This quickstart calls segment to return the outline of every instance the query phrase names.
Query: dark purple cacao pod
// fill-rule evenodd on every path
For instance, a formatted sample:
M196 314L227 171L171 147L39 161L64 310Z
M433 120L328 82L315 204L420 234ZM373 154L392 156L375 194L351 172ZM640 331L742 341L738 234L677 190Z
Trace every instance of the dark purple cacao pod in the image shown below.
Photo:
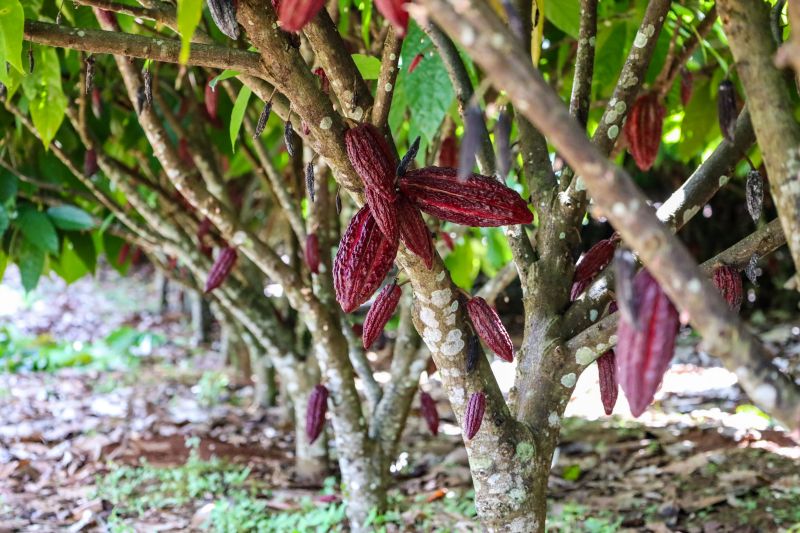
M467 440L471 440L477 433L481 426L485 410L486 402L485 392L475 392L470 397L464 415L464 432Z
M317 384L312 391L307 404L306 421L306 435L310 443L313 443L321 434L324 426L327 409L327 401L329 393L326 387L321 384Z
M476 333L496 355L502 359L509 362L513 361L513 347L510 337L502 323L495 309L490 306L482 297L474 297L467 302L467 310L474 327Z
M369 310L364 320L362 342L365 349L369 348L382 332L386 324L394 313L402 294L401 289L396 282L387 285L383 288Z
M440 421L436 404L434 400L427 392L421 391L420 394L420 398L421 412L429 430L433 436L438 435L438 430Z

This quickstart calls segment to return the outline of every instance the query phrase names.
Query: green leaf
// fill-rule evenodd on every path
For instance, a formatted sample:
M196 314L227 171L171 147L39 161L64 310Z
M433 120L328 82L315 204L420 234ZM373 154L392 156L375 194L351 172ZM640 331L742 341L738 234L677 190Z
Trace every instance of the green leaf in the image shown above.
M0 204L4 204L16 196L18 188L18 178L4 168L0 170Z
M19 243L17 254L17 264L19 268L22 285L26 292L32 291L37 285L40 277L44 269L45 257L45 251L29 242L24 240Z
M352 57L357 67L363 78L368 80L372 79L376 79L379 77L381 64L380 60L376 57L360 54L352 54Z
M61 68L57 52L54 48L35 45L34 49L35 61L35 69L33 74L25 77L23 81L23 90L29 101L29 108L32 119L46 149L54 137L64 119L67 101L62 89L61 80Z
M55 226L63 230L84 230L94 228L95 222L89 213L75 206L69 205L58 206L50 207L47 211Z
M574 38L578 38L579 34L580 18L580 5L579 0L557 0L559 1L550 0L545 3L545 17L556 27L568 35Z
M90 273L94 274L96 269L97 253L94 241L90 234L82 232L66 232L66 237L71 243L74 251Z
M361 14L361 33L366 49L370 49L370 23L373 11L373 0L360 0L357 6Z
M50 265L55 272L68 284L70 284L86 275L89 272L86 266L74 249L71 242L65 241L63 245L61 254L58 262L51 261Z
M243 86L238 95L231 113L230 132L231 145L233 150L235 151L236 140L238 136L252 91L249 87Z
M22 53L24 22L24 12L21 3L17 0L0 0L0 68L0 82L6 83L9 79L7 71L5 67L6 61L20 73L24 72L22 57Z
M224 70L222 73L212 79L209 83L210 87L215 88L218 83L225 80L238 76L240 74L238 71L230 70Z
M8 213L2 205L0 205L0 237L2 237L8 227L9 227L10 221Z
M30 207L22 211L17 223L21 232L29 243L45 252L51 252L57 255L59 248L59 238L53 225L47 215Z
M8 262L8 257L1 249L0 251L0 281L2 281Z
M182 65L187 63L190 53L190 42L196 28L202 16L202 0L178 0L177 15L177 21L178 31L181 37L181 49L179 59Z
M710 138L719 134L716 102L711 96L711 84L700 82L695 86L692 96L685 109L683 120L681 124L681 138L677 148L677 156L684 161L688 161L702 151L706 143Z
M407 111L411 115L410 126L406 136L411 139L419 135L423 138L423 144L430 144L436 135L443 120L455 97L451 82L439 55L431 52L432 44L426 34L412 21L409 25L408 35L404 41L401 53L401 63L397 81L393 89L394 93L389 119L390 125L396 140L402 138L401 131ZM418 53L425 53L425 58L410 75L407 71L407 67Z
M475 254L473 248L471 239L465 237L445 259L445 264L450 273L453 282L458 286L466 290L471 290L476 277L480 270L480 260Z

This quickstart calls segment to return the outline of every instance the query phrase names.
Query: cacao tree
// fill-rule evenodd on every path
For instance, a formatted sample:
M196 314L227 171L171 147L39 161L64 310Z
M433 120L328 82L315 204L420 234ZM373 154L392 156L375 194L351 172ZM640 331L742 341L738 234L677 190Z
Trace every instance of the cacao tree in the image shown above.
M16 261L28 290L48 268L68 279L93 271L99 253L123 268L131 245L144 251L157 268L206 296L247 346L257 377L273 367L293 407L298 471L316 477L327 469L326 414L353 531L369 531L369 513L385 508L391 463L429 356L436 367L467 447L480 520L489 531L544 531L547 481L564 410L580 373L597 359L601 380L598 399L610 413L620 384L635 415L647 409L669 362L681 321L695 329L709 351L734 371L751 400L788 428L800 426L800 385L770 362L770 353L737 314L742 301L741 272L787 243L794 290L800 265L800 126L794 118L798 97L794 79L774 64L792 65L797 36L783 27L784 4L754 1L515 2L425 0L366 3L233 0L122 3L93 0L37 3L3 0L0 55L4 133L0 265ZM737 220L742 238L710 258L694 257L676 234L729 182L743 186L741 207L753 217ZM388 383L378 384L366 354L394 313L399 315ZM524 330L515 347L493 303L511 283L519 283ZM515 384L504 398L486 352L516 366ZM438 432L439 417L423 390L420 409L433 436ZM353 316L371 302L360 339ZM762 176L751 162L763 162L770 195L763 194ZM31 47L33 62L22 64L22 46ZM787 15L796 24L796 6Z

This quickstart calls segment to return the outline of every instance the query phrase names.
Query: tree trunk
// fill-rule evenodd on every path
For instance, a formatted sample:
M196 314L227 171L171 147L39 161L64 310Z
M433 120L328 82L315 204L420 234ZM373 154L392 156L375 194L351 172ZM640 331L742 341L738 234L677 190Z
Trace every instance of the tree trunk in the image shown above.
M198 291L191 294L191 312L193 336L191 341L193 346L198 346L209 341L212 321L212 316L208 301Z
M254 384L254 404L259 407L266 408L275 406L278 393L278 389L276 381L276 373L274 368L263 354L253 354L251 351L251 360L253 368Z

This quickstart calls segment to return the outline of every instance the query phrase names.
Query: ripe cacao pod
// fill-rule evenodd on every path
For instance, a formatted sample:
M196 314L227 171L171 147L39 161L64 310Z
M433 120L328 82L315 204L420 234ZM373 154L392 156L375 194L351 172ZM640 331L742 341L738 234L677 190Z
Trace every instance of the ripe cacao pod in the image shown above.
M349 313L366 301L379 286L391 268L397 252L399 242L386 239L378 227L368 206L364 206L352 218L341 240L334 264L333 273L336 298L345 313Z
M375 4L378 10L395 28L400 37L404 37L407 31L409 16L407 9L406 11L407 0L375 0Z
M466 438L470 441L477 433L481 426L485 410L486 398L484 392L475 392L470 397L464 415L464 430Z
M748 172L746 182L746 203L749 214L755 223L760 219L763 202L763 178L761 174L758 170L753 169Z
M395 242L399 239L398 212L396 199L388 199L380 194L378 190L368 186L365 189L365 199L379 228L386 238Z
M737 269L727 265L721 265L714 269L712 276L713 283L714 283L728 303L732 310L739 312L743 299L743 285L740 273Z
M381 291L370 308L365 318L363 325L363 330L362 343L365 349L369 349L372 344L378 337L393 314L397 306L402 294L401 288L394 282L385 286Z
M311 445L321 434L324 426L327 409L327 401L329 393L328 389L323 384L317 384L312 391L308 400L306 416L306 435Z
M473 174L464 181L459 181L456 168L427 167L407 172L404 177L399 179L400 191L423 211L440 219L469 226L486 227L531 223L534 217L526 202L513 190L490 177Z
M305 260L310 271L314 274L319 274L320 258L319 245L318 236L314 233L309 233L306 238L305 255Z
M649 170L655 161L660 145L664 118L666 114L666 109L661 103L657 93L648 93L638 97L631 109L624 126L624 132L628 141L630 152L639 168L644 171Z
M236 41L239 37L239 28L236 19L236 9L235 0L207 0L208 7L213 20L220 31L228 37Z
M218 120L218 99L219 93L212 87L210 82L205 85L204 100L205 108L209 117L213 121Z
M643 269L636 276L633 282L635 298L635 307L634 311L639 318L640 329L623 316L619 320L617 333L618 341L615 352L617 365L616 370L618 380L628 400L632 414L637 417L643 413L652 401L673 356L675 341L680 325L678 312L656 281L648 271Z
M596 277L613 259L616 246L619 240L615 235L613 237L599 241L588 250L580 259L576 265L571 293L571 301L574 301Z
M293 32L298 32L309 22L315 17L325 4L324 0L280 0L277 11L281 27L284 31Z
M91 149L86 150L84 160L84 175L88 177L92 176L99 171L97 156L97 152L93 148L89 148Z
M468 301L466 307L476 333L496 355L502 359L509 362L513 361L513 346L508 333L503 325L501 320L495 309L488 304L482 297L474 297Z
M614 350L608 350L597 359L597 364L599 379L599 384L601 399L604 409L606 415L610 415L613 411L618 395L618 385L616 379L616 359Z
M408 151L403 157L397 167L396 176L400 177L404 175L407 170L409 166L414 160L418 152L420 144L420 137L418 136L414 141L410 147Z
M367 190L372 189L387 200L394 201L396 194L395 180L397 165L394 157L384 137L376 127L370 124L363 124L345 131L345 141L348 157L357 173L361 178Z
M399 196L396 203L399 228L401 240L409 250L420 258L428 269L432 268L434 253L433 244L430 232L419 210L414 206L404 196Z
M122 245L118 253L117 260L117 265L122 266L127 261L129 253L131 248L129 243L125 242Z
M420 391L420 398L421 412L429 430L433 436L437 436L440 421L436 404L433 398L426 391Z
M720 130L724 138L733 143L737 114L736 92L735 87L731 80L726 79L721 82L718 89L718 118Z
M225 247L220 252L217 258L209 272L205 287L205 293L209 293L221 285L231 272L235 264L237 257L237 252L235 248L229 247Z

